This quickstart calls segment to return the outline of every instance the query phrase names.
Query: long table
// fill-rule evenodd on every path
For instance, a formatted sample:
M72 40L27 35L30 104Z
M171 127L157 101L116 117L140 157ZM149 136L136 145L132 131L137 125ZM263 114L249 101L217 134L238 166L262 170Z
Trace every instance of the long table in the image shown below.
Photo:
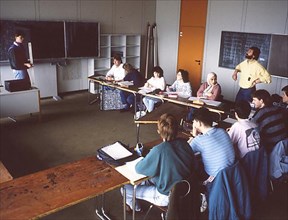
M171 98L166 95L153 94L149 93L145 94L139 92L139 88L132 86L128 87L123 87L117 84L110 81L106 81L104 76L91 76L87 78L93 82L97 83L103 86L106 86L128 92L133 93L135 97L135 103L137 94L144 96L155 98L162 100L163 104L159 107L146 115L135 120L136 126L137 144L139 141L140 124L155 124L161 115L165 113L170 113L179 118L185 118L188 112L187 109L182 108L185 107L200 108L204 106L212 112L217 116L218 121L222 120L222 114L229 114L223 103L220 104L220 106L214 106L201 103L198 101L192 101L187 98L179 97L175 98ZM136 104L135 106L135 115L136 113ZM169 105L164 105L169 102ZM175 107L178 105L179 107Z
M100 195L129 183L129 180L123 176L114 169L103 162L98 160L95 155L80 160L38 172L9 181L0 184L0 219L11 220L19 219L23 220L39 218L78 203Z
M210 111L215 112L220 114L224 114L226 110L225 109L225 105L224 107L223 103L219 106L213 106L204 104L204 105L198 102L194 102L189 100L189 98L181 98L183 97L171 98L169 97L164 95L152 94L146 93L148 94L139 93L139 89L138 88L133 86L125 87L119 85L110 81L103 80L103 76L92 76L88 77L88 79L93 82L97 83L101 85L110 87L129 92L134 94L134 95L138 94L142 96L144 96L161 99L163 102L165 101L177 104L184 106L196 108L200 108L204 106L210 110Z

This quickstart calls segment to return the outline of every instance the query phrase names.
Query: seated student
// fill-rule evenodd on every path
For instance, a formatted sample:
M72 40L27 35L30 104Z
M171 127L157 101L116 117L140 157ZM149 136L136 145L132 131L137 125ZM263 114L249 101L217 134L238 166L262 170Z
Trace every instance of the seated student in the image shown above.
M287 85L283 87L282 90L282 103L284 103L286 105L285 108L288 109L288 85Z
M123 103L122 105L120 94L120 90L114 88L109 86L103 85L105 86L101 86L102 93L102 97L101 101L100 108L104 110L112 110L119 109L123 108ZM122 60L120 55L116 54L113 58L113 65L106 75L106 81L112 82L115 83L121 81L122 81L125 76L125 71L123 68Z
M282 104L281 106L284 110L285 119L284 120L286 123L286 127L288 130L288 85L287 85L283 87L282 90Z
M207 81L203 83L200 87L197 92L197 97L202 97L206 99L213 100L220 100L221 96L221 87L218 83L217 81L217 77L216 73L212 72L207 75Z
M107 72L106 76L106 80L113 81L122 81L125 76L125 70L123 68L122 60L120 55L119 54L115 54L113 58L113 65L109 71Z
M268 154L272 151L274 147L278 142L287 138L287 130L284 113L282 109L278 107L272 105L270 95L268 91L261 89L255 91L252 95L254 107L256 111L251 120L252 120L259 126L261 146L264 146Z
M171 86L167 86L166 92L172 91L176 92L180 95L179 96L189 97L192 96L192 90L191 85L189 81L189 75L187 71L182 69L179 69L176 75L176 80Z
M260 148L260 134L259 134L257 125L253 122L248 119L249 116L251 111L251 107L248 101L241 100L235 103L235 116L237 120L228 131L228 133L234 145L236 156L239 159L243 158L248 152L253 151Z
M140 87L144 85L144 78L140 73L139 71L134 68L131 64L127 63L126 62L123 66L124 69L126 73L126 75L123 80L126 81L133 81L133 85L137 87ZM124 108L119 111L121 112L128 111L135 106L135 97L133 93L121 90L120 93L122 103L126 106Z
M200 153L203 163L205 171L199 179L206 180L202 183L205 185L213 181L219 171L235 163L235 153L232 142L229 136L225 130L220 128L212 127L213 120L212 119L211 112L207 108L201 107L203 108L196 109L193 122L192 138L189 139L188 142L195 153L198 152Z
M144 86L150 88L151 88L154 90L159 89L163 91L164 89L165 91L166 83L163 75L163 71L161 67L159 66L155 66L153 69L153 76L146 82ZM150 112L154 109L154 105L159 102L161 102L161 99L154 98L150 97L144 97L143 100L143 102L145 106L147 111Z
M221 87L218 83L217 81L217 77L216 73L212 72L207 75L207 81L202 84L201 85L197 92L197 97L202 98L204 98L210 100L214 100L219 101L221 98ZM195 110L195 108L190 108L190 110L187 116L187 120L190 121L194 120L193 119L193 115Z
M169 201L169 194L174 184L192 175L195 168L195 164L194 153L189 146L189 144L183 139L177 138L178 128L178 123L175 117L170 114L164 114L158 119L157 130L163 142L153 147L147 155L140 161L136 165L136 171L141 174L151 177L152 178L141 183L136 189L136 199L144 200L159 206L167 206ZM132 209L133 187L134 186L125 184L127 209ZM137 200L136 201L135 211L140 211L141 208Z

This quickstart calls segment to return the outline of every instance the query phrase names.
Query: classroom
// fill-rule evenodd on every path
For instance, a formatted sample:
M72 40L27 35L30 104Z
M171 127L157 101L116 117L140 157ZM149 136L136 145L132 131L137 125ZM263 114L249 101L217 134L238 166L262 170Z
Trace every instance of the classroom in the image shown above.
M137 46L128 45L123 46L130 53L136 51L137 55L125 57L124 61L131 62L144 76L146 68L147 32L149 25L154 27L155 40L157 48L157 64L163 69L166 83L171 84L175 81L177 69L182 68L188 70L192 89L195 94L201 83L205 82L208 74L212 72L217 73L218 81L221 85L223 99L229 103L234 102L240 84L232 79L233 69L219 65L221 50L221 36L224 32L287 36L288 32L288 3L284 0L267 0L263 1L247 0L228 1L224 0L148 0L95 0L91 1L79 0L59 0L55 1L45 0L0 0L0 20L69 22L96 23L100 25L99 33L103 43L108 39L116 38L137 39ZM107 72L108 66L101 70L103 60L98 57L75 57L59 61L51 60L35 60L33 70L35 84L40 92L39 106L42 114L36 113L16 116L14 121L5 117L0 119L1 137L0 144L1 152L0 159L14 179L40 171L95 155L98 148L117 141L122 141L132 147L137 143L137 131L133 116L130 112L108 111L101 110L100 101L88 104L96 95L91 92L91 81L87 78L94 75L96 70L104 74ZM87 200L41 218L46 219L97 219L95 208L100 196L87 198ZM123 212L121 195L119 188L106 193L104 202L114 219L122 219ZM271 94L281 95L281 89L288 84L288 77L286 73L280 75L271 73L271 84L261 83L257 85L257 89L265 89ZM261 216L270 219L277 213L278 219L287 219L287 197L281 198L277 197L273 198L277 208L273 207ZM140 139L142 143L148 143L159 138L155 124L148 124L140 127ZM0 61L0 76L1 86L7 80L13 79L13 74L8 62ZM153 210L150 219L158 219L159 210ZM112 54L108 54L109 60L105 65L111 65ZM136 213L136 219L142 219L145 215ZM190 33L189 38L186 42L185 33ZM287 47L283 46L287 58ZM128 213L127 219L133 218ZM43 38L43 42L51 40ZM192 54L188 52L191 47ZM24 105L26 101L20 100ZM120 50L116 46L115 51Z

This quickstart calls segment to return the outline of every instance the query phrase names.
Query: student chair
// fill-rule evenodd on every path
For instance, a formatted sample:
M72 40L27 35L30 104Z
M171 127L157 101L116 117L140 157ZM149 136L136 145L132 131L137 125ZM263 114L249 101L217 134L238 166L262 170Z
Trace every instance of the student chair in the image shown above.
M161 210L161 216L162 220L166 219L169 220L179 220L184 219L186 220L199 219L200 213L200 192L197 179L193 175L187 179L182 180L176 183L173 187L170 193L169 200L169 205L165 207L155 205L151 204L144 218L147 219L149 213L154 206Z
M261 147L261 148L254 151L248 152L244 157L240 159L240 163L244 169L248 182L249 188L250 188L251 200L253 209L254 209L265 202L268 198L269 186L268 163L268 157L264 148L265 147Z
M236 219L240 219L245 220L251 219L252 214L251 209L251 204L249 187L247 178L242 166L237 161L235 164L220 171L215 178L212 183L209 190L208 199L208 214L210 220Z
M288 176L288 138L278 142L274 147L272 151L269 156L269 170L270 182L272 190L273 192L274 190L274 184L272 183L277 183L282 181L287 182Z

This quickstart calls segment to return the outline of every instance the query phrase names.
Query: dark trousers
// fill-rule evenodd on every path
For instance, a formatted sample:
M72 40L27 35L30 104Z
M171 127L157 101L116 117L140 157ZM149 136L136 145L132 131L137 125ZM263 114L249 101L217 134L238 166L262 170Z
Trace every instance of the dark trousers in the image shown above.
M252 94L256 91L256 87L254 86L255 87L245 89L241 88L239 90L236 96L235 102L242 100L250 102L252 102Z

